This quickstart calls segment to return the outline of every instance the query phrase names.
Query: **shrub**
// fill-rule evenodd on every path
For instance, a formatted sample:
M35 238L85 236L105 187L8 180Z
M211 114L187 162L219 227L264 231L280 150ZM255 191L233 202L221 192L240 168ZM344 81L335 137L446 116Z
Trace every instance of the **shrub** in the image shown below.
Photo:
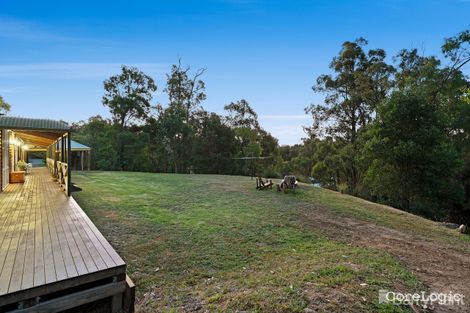
M21 160L19 160L16 165L17 170L22 171L24 171L26 169L27 165L27 163L25 161Z
M350 189L348 185L346 183L342 183L338 185L338 191L342 193L342 194L349 193L349 189Z

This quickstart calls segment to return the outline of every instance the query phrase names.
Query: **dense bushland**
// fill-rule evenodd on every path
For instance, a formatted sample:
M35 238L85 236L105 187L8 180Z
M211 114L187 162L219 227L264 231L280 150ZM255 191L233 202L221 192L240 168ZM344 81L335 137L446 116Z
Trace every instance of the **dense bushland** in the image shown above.
M151 105L152 94L158 89L153 79L135 68L123 66L120 74L110 78L104 82L105 92L102 103L110 109L112 118L108 120L98 116L75 124L77 140L93 148L93 169L111 170L252 175L256 173L272 177L293 174L306 181L315 181L325 187L387 204L435 219L470 223L470 80L464 73L466 65L470 64L470 30L444 40L441 57L420 55L416 49L404 49L390 60L383 49L367 49L367 41L362 38L343 44L338 55L333 58L330 65L331 73L319 76L312 91L325 94L324 103L309 105L305 111L312 116L312 124L304 129L306 134L301 145L279 146L278 141L260 126L256 113L247 101L243 99L224 105L225 115L205 111L202 106L206 96L203 78L204 69L194 71L177 63L168 75L164 92L169 96L166 104Z

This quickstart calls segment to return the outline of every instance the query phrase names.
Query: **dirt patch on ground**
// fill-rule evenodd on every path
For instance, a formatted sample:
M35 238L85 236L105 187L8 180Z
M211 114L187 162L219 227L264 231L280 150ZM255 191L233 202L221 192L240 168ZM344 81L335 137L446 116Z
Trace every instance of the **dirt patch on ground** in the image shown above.
M313 206L304 216L302 223L319 230L326 234L331 239L359 246L379 249L387 252L395 256L401 261L428 287L430 292L450 292L463 294L465 306L442 306L438 305L433 308L433 312L470 312L470 254L447 244L419 236L377 225L373 223L336 215L330 209ZM315 302L311 306L315 308ZM417 313L421 311L416 309Z

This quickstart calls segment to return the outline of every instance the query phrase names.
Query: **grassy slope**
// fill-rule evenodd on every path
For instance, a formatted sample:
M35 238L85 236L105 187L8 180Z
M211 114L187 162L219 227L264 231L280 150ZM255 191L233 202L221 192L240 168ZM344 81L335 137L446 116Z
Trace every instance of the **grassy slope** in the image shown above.
M332 210L337 214L369 222L401 231L431 239L444 243L452 245L456 248L465 251L470 252L470 236L462 236L452 229L446 228L436 222L387 206L378 204L348 195L325 189L313 188L309 188L302 196L305 200L327 208Z
M315 204L327 207L339 214L347 215L357 219L370 220L386 226L435 237L448 242L460 243L461 239L449 231L439 228L430 222L421 223L418 228L406 213L394 212L368 202L325 190L310 188L294 194L279 194L274 191L257 192L250 178L207 175L181 175L141 173L91 172L87 173L74 173L74 181L84 189L74 196L87 213L128 263L130 275L136 282L141 311L189 311L201 308L221 312L238 310L280 312L302 312L309 303L325 310L342 306L345 312L369 311L400 312L407 309L377 305L378 289L398 287L412 291L421 284L396 258L378 250L356 247L329 239L317 230L303 224L301 216Z

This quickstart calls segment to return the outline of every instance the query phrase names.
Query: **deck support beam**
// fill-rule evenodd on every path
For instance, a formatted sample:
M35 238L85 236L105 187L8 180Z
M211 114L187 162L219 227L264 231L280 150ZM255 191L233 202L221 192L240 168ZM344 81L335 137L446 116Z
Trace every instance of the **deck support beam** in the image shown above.
M135 285L132 281L129 276L126 275L126 289L123 296L123 308L124 312L129 313L134 313L135 301Z
M124 280L119 282L113 282L108 284L85 290L57 298L34 305L28 308L10 311L7 313L39 313L43 312L52 313L63 311L69 309L110 297L114 298L117 294L122 296L122 294L126 288L126 284ZM122 304L120 308L122 308Z

